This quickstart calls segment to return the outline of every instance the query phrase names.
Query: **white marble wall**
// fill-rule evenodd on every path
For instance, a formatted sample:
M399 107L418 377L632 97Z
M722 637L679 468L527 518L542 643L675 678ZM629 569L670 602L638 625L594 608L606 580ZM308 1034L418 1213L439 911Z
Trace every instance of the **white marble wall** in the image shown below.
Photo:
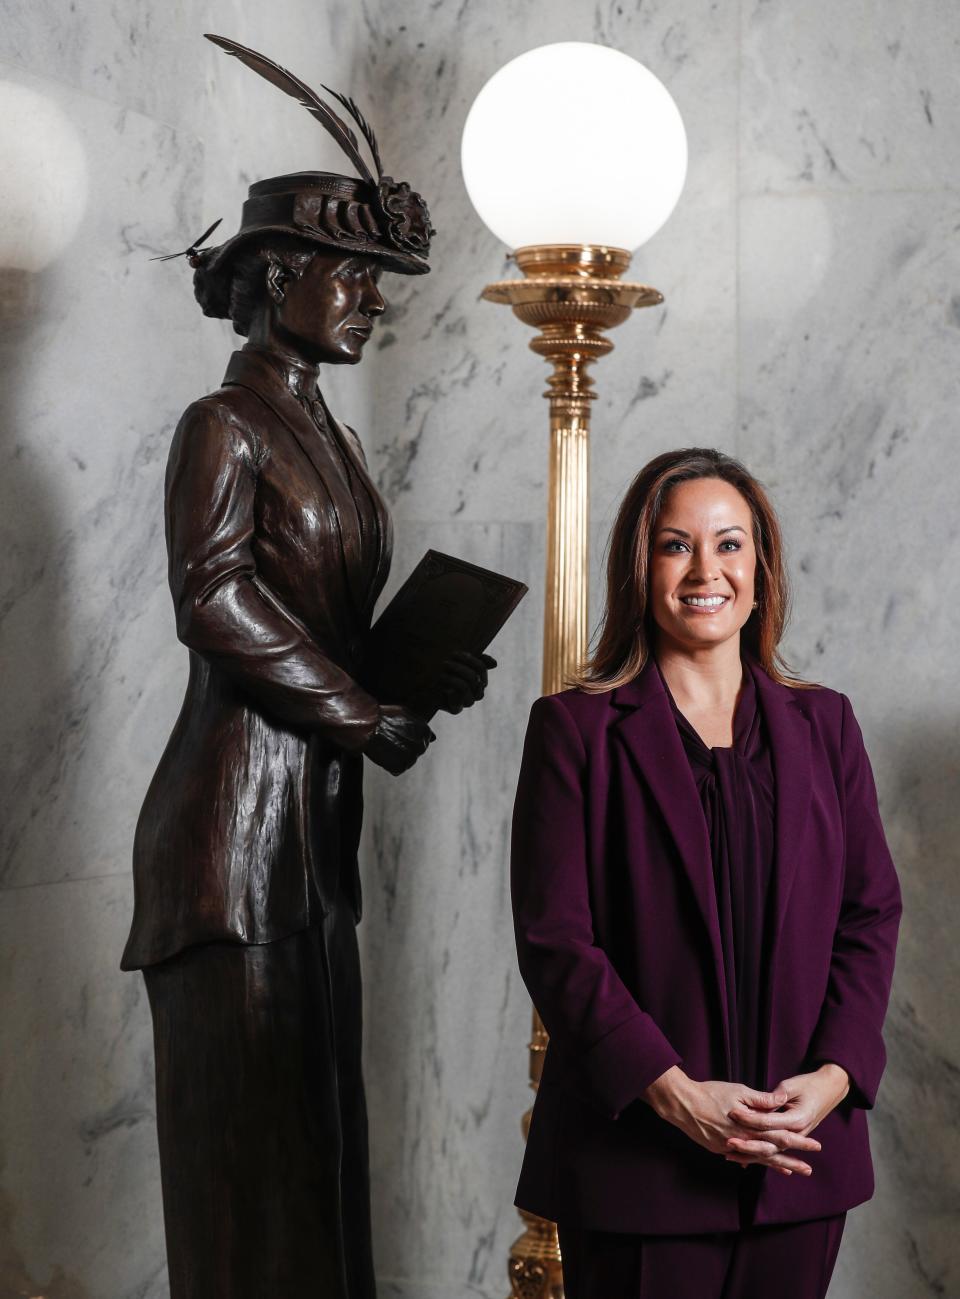
M210 29L266 50L303 73L351 85L377 125L388 169L425 193L439 231L430 277L384 281L394 303L365 362L330 385L338 411L359 427L396 519L395 586L429 545L523 577L533 589L494 648L502 661L482 707L437 721L438 742L426 761L401 781L371 772L365 840L366 1035L378 1269L387 1299L503 1299L525 1092L528 1003L514 967L506 874L507 821L528 703L538 693L546 443L543 363L527 352L525 328L477 294L505 271L503 251L472 216L458 173L459 134L468 105L485 79L510 56L550 39L600 39L642 59L670 85L688 125L692 171L681 206L633 267L668 299L618 330L615 353L598 367L593 466L594 572L616 503L633 471L662 448L698 442L734 451L767 482L783 515L797 592L787 649L798 668L851 694L867 736L907 906L888 1036L890 1064L872 1124L879 1192L851 1216L831 1296L884 1299L960 1293L960 1260L949 1230L960 1200L954 1156L960 1051L954 1006L960 974L948 916L956 905L957 687L954 682L957 444L950 418L960 317L957 51L960 14L940 0L841 7L822 0L642 0L599 3L280 0L268 8L227 0L56 5L47 0L0 0L0 76L47 93L68 112L86 147L92 197L70 254L38 277L29 320L0 319L0 429L7 471L0 477L2 726L0 814L0 1295L72 1299L161 1299L166 1294L153 1116L149 1016L139 979L116 970L130 911L129 847L139 802L179 704L185 673L165 589L161 506L163 465L172 425L186 401L217 382L233 336L194 307L184 264L150 264L151 253L182 247L219 214L232 224L248 181L275 170L338 164L305 116L199 38Z
M950 916L955 907L959 691L948 646L957 641L957 499L956 358L960 335L958 10L927 0L907 9L891 0L860 6L778 1L645 0L635 3L368 3L365 12L390 168L422 185L437 219L436 274L395 285L395 307L370 366L376 418L371 445L398 522L397 580L428 543L509 568L534 588L501 641L503 668L478 716L444 719L434 762L401 787L375 773L369 788L367 887L368 1021L380 1269L400 1297L477 1294L502 1299L505 1252L518 1224L510 1205L521 1153L515 1123L525 1104L526 1003L512 966L503 840L528 702L538 693L546 430L543 364L525 350L529 334L502 309L476 301L482 285L507 273L501 248L472 215L458 172L459 133L470 102L487 77L508 58L548 39L598 39L643 60L670 86L688 126L691 160L688 187L671 221L635 260L634 272L666 293L666 308L640 315L613 335L617 350L597 367L592 496L595 575L613 512L632 473L650 456L673 445L715 444L740 456L768 485L782 514L795 582L795 612L785 647L799 669L852 695L867 738L907 907L888 1033L890 1064L872 1125L879 1188L874 1201L853 1213L830 1294L838 1299L960 1294L960 1253L948 1228L960 1201L955 1155L960 1037L953 1011L960 975ZM589 159L572 160L570 183L591 183ZM562 96L542 109L562 120ZM459 823L432 809L461 808Z

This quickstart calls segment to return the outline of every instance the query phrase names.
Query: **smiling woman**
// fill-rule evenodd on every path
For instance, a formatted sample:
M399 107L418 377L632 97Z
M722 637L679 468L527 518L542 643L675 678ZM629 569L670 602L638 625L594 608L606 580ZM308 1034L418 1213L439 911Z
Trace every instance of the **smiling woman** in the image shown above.
M716 450L695 448L663 454L641 470L626 493L610 538L607 603L597 647L574 687L536 701L531 710L513 816L512 893L520 970L550 1036L517 1195L518 1207L557 1223L568 1299L754 1299L823 1299L849 1210L872 1196L873 1176L865 1114L874 1105L885 1058L882 1030L891 984L901 905L899 884L880 823L872 772L848 697L791 675L778 651L789 601L780 530L765 490L740 463Z

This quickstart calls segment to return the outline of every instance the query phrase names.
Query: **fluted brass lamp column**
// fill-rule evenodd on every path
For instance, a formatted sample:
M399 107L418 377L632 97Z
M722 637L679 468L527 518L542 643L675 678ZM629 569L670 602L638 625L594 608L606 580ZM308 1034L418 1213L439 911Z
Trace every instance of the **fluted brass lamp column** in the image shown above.
M518 318L539 331L529 346L553 365L547 391L551 430L542 690L546 695L561 690L587 650L588 504L589 417L594 383L586 368L614 348L604 332L624 322L634 308L658 305L664 299L656 289L622 280L634 251L664 224L679 198L686 176L686 138L679 111L663 84L639 62L609 47L568 41L533 49L500 68L482 88L467 117L462 140L462 166L467 191L482 220L509 248L524 277L491 284L483 292L485 300L510 305ZM510 1299L563 1299L563 1283L555 1225L521 1210L526 1229L510 1249ZM530 1060L530 1086L539 1085L547 1034L534 1010Z

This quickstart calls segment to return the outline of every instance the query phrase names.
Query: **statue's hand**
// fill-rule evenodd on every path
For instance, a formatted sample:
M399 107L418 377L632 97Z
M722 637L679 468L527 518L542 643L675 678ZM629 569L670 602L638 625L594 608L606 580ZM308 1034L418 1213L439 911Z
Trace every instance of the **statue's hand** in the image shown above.
M483 697L488 680L488 671L497 666L497 660L486 654L477 655L467 651L455 651L442 664L438 681L440 692L445 702L439 706L444 711L456 714L473 704Z
M436 737L427 723L421 718L401 705L384 703L380 708L380 714L375 731L362 751L365 756L394 775L399 775L411 767Z

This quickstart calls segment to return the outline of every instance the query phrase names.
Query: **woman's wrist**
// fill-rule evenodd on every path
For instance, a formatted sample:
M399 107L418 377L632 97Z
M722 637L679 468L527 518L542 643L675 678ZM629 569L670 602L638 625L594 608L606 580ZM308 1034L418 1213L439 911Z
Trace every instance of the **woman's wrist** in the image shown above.
M662 1118L668 1118L684 1106L685 1101L699 1085L687 1076L680 1066L674 1064L645 1089L641 1094L641 1098Z
M839 1096L838 1102L846 1097L850 1089L850 1078L846 1069L832 1061L821 1063L816 1072L827 1079L835 1086Z

